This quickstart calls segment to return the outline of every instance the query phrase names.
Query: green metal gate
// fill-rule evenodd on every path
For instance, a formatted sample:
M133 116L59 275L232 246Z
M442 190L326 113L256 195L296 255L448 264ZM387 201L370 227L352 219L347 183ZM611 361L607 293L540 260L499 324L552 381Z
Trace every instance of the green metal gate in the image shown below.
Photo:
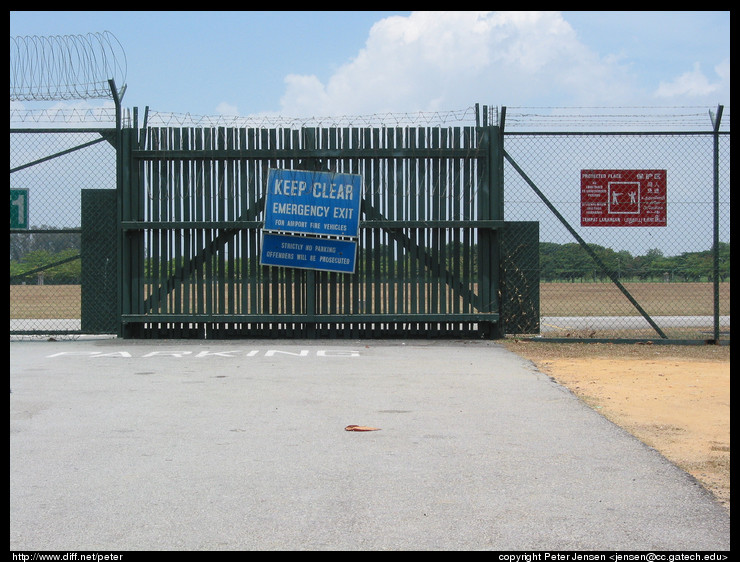
M121 271L120 302L121 337L218 339L254 337L290 338L447 337L501 338L505 332L530 333L539 330L538 272L538 232L536 223L504 223L503 218L503 158L501 129L497 126L457 127L251 129L247 128L135 128L122 130L119 238ZM362 175L364 183L356 271L352 274L259 265L266 181L269 169L321 170Z

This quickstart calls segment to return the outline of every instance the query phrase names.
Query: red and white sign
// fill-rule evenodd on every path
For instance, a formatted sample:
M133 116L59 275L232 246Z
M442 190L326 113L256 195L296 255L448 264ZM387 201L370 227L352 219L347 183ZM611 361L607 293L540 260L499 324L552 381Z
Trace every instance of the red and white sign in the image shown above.
M666 170L581 170L581 226L667 226L666 199Z

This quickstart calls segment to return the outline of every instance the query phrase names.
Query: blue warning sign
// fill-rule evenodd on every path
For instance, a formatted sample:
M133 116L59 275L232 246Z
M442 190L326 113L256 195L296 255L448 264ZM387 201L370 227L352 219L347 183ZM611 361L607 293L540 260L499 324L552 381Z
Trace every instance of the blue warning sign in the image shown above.
M355 268L357 243L353 241L317 237L263 232L260 260L260 265L266 265L310 269L347 273L354 273Z
M362 195L362 179L361 175L314 171L271 169L268 173L264 229L290 233L352 237L358 237L360 206Z

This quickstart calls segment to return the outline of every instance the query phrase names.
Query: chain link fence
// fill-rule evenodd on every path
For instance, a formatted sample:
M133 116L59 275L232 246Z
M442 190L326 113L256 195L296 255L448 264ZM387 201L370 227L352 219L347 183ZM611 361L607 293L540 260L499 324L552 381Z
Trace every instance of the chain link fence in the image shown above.
M509 132L505 140L505 215L507 220L532 220L540 223L539 265L541 333L542 338L599 339L635 339L714 340L716 309L720 338L729 339L730 327L730 149L729 134L719 136L718 197L716 201L719 241L719 282L714 286L715 171L713 133L564 133L533 134ZM617 226L585 226L585 196L580 176L586 171L660 170L665 172L664 226L629 226L629 217L639 224L640 204L648 204L638 196L633 207L620 217L614 204L611 215ZM610 215L605 205L603 215Z
M26 128L10 129L10 181L11 203L10 258L10 336L72 336L80 333L82 272L85 266L81 259L81 201L83 190L92 189L116 190L116 150L108 140L114 129ZM22 206L23 220L14 219L14 213Z
M539 248L510 245L512 253L531 252L529 271L503 273L540 284L519 295L501 295L505 303L539 295L540 337L555 339L659 339L705 341L718 337L730 341L730 159L729 112L723 117L721 134L713 135L705 110L691 112L690 118L676 116L676 111L656 116L636 115L616 117L620 112L592 115L585 111L540 119L540 115L519 107L508 112L504 132L504 214L506 221L539 222ZM66 335L80 335L82 260L80 256L81 204L83 190L116 190L116 152L110 136L116 130L100 124L99 112L76 111L59 127L59 114L14 113L24 126L32 120L34 128L12 128L14 114L11 110L11 279L10 308L11 336ZM584 170L665 170L665 226L583 226L583 193L581 177ZM13 228L13 196L22 191L28 214L23 228ZM410 116L365 116L366 126L406 126ZM476 110L444 114L451 127L478 117ZM425 125L435 116L419 114ZM150 124L164 117L151 114Z

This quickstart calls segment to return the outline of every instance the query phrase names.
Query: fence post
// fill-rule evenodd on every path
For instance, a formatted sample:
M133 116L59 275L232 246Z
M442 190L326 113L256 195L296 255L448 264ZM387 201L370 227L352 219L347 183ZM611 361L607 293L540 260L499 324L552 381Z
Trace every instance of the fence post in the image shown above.
M503 220L503 158L502 141L503 137L500 126L488 124L487 113L484 105L484 119L483 126L478 128L479 148L483 157L483 164L479 170L479 184L478 198L479 212L478 220ZM491 228L480 228L478 232L479 260L479 291L481 312L501 312L500 291L500 239L498 231ZM482 337L502 338L503 321L494 324L487 322L482 323L481 331Z
M719 129L723 110L723 106L719 104L716 116L712 116L713 133L713 278L714 314L714 343L718 345L720 336L719 332L720 320L719 316L720 308L719 263Z

